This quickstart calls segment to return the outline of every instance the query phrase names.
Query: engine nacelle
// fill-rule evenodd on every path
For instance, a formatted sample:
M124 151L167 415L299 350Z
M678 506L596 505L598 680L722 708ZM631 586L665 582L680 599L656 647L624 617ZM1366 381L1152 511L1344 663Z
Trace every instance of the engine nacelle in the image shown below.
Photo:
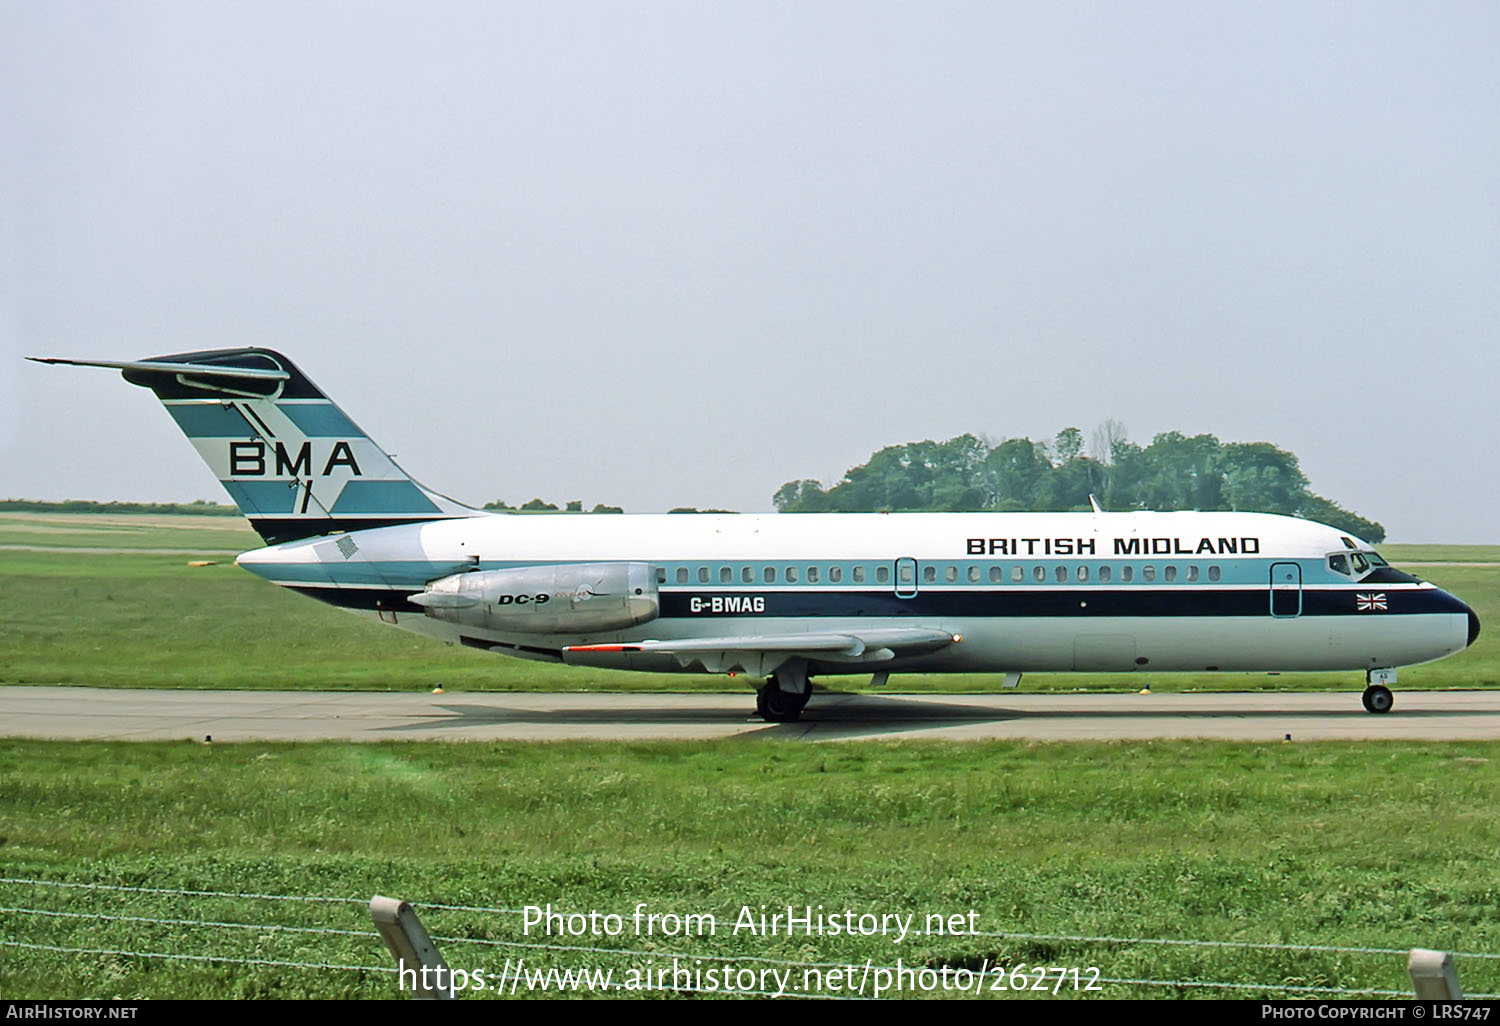
M427 616L448 622L493 630L523 633L580 633L621 629L656 619L660 607L654 566L643 563L614 562L610 563L564 564L459 573L431 582L422 593L409 596L411 602L423 606Z

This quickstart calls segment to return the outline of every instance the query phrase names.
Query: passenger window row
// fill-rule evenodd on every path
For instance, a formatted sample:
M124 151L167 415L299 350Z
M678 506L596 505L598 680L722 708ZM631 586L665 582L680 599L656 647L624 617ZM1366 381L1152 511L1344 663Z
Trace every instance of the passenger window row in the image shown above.
M801 565L763 566L757 575L755 567L740 565L738 575L732 565L717 565L717 579L719 584L747 584L764 583L841 584L844 579L844 568L840 566ZM1057 583L1096 581L1100 583L1134 583L1138 568L1128 564L1115 569L1107 565L1070 567L1061 563L1050 566L1050 579ZM929 584L946 583L980 583L986 575L979 565L927 564L922 566L922 583ZM1160 567L1160 580L1165 583L1198 582L1204 569L1194 563L1183 567L1169 564ZM1009 581L1022 584L1029 577L1040 584L1049 580L1049 566L1032 565L1029 575L1024 565L1010 565ZM1158 579L1158 567L1153 564L1139 566L1139 581L1154 584ZM870 578L866 565L856 565L849 570L851 583L866 584ZM988 583L1003 584L1007 576L1003 565L989 565L987 573ZM714 576L713 567L697 566L695 576L698 584L710 584ZM874 568L874 583L889 584L890 565L878 564ZM675 584L688 584L694 576L688 567L678 566L675 571ZM1222 575L1218 564L1206 567L1206 581L1219 582ZM657 583L667 584L668 569L658 567ZM902 584L912 584L910 570L904 568Z

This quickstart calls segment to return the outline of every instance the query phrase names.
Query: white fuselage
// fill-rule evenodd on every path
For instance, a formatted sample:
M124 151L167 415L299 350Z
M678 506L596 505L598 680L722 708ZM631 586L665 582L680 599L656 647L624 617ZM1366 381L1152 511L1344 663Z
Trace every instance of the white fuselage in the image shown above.
M245 553L238 562L268 580L418 633L528 658L668 672L734 668L734 662L647 651L576 651L619 643L907 628L931 629L961 638L960 642L875 663L853 658L812 660L814 673L919 672L1368 670L1429 661L1464 649L1478 628L1466 605L1440 589L1382 565L1340 572L1334 556L1358 551L1372 557L1368 546L1329 527L1289 517L1233 512L1130 513L499 515L456 518L302 540ZM433 581L466 571L627 562L653 567L661 612L647 623L604 632L522 632L447 623L409 600Z

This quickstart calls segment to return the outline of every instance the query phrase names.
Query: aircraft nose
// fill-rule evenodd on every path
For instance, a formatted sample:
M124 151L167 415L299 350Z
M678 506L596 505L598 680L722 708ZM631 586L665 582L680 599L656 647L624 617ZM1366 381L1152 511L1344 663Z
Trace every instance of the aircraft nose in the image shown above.
M1481 627L1480 621L1472 607L1466 607L1468 619L1468 634L1467 645L1472 646L1479 635Z

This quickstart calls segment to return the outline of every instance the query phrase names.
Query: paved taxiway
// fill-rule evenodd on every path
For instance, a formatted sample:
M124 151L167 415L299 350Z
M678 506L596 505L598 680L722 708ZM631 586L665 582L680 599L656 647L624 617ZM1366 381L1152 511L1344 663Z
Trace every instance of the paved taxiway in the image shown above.
M65 739L318 740L538 740L599 739L633 741L759 736L812 740L892 738L1076 740L1202 738L1268 741L1330 739L1500 739L1500 692L1397 692L1395 710L1386 716L1364 713L1357 691L1334 693L875 695L818 693L797 724L771 725L751 716L751 694L625 694L282 692L103 689L78 687L0 686L0 736Z

